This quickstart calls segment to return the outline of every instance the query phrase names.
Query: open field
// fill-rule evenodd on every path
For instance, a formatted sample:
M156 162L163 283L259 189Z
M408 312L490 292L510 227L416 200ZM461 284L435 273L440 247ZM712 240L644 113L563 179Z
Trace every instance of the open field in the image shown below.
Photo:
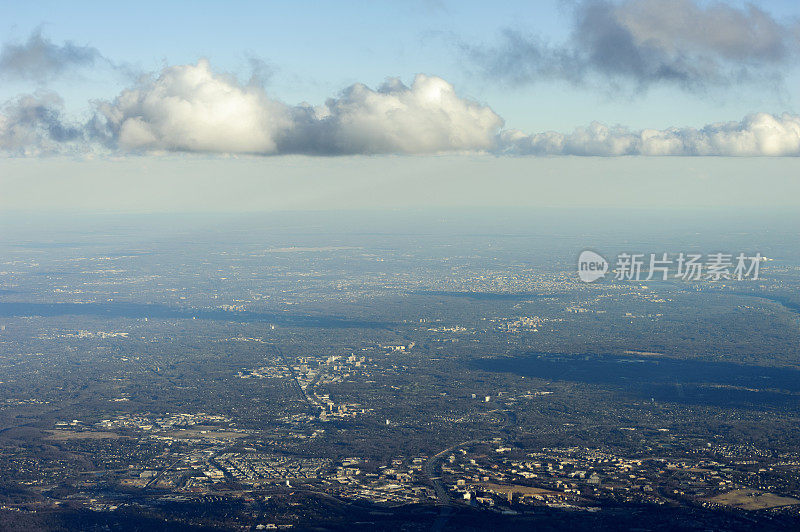
M800 500L789 497L784 497L771 493L754 490L739 489L708 499L712 502L745 510L759 510L785 506L790 506L800 504Z
M50 430L46 431L49 435L46 439L63 441L72 440L86 440L109 439L117 439L121 437L120 435L112 432L88 431Z

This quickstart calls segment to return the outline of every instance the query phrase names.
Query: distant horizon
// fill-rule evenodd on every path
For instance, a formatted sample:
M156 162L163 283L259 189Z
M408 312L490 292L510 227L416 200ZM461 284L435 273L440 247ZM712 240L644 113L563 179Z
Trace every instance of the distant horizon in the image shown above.
M184 3L148 3L99 11L91 2L21 4L0 1L7 16L0 24L0 211L209 212L472 206L747 207L800 206L800 9L788 0L708 2L704 0L597 0L530 2L515 0L488 8L481 2L428 1L326 4L232 2L195 9Z
M302 156L225 158L195 155L174 155L163 157L132 157L86 161L63 157L0 159L0 211L229 212L247 212L376 208L467 207L635 207L738 207L743 208L800 207L800 182L797 178L798 158L676 158L664 157L582 158L578 157L502 158L485 155L410 156L376 156L316 158Z

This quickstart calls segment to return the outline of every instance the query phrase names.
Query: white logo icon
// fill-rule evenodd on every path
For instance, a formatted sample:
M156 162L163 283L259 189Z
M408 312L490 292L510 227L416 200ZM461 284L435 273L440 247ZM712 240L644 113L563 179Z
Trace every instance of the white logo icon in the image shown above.
M601 255L589 250L585 250L580 255L578 261L578 273L581 280L587 283L590 283L603 277L608 272L609 266L607 261Z

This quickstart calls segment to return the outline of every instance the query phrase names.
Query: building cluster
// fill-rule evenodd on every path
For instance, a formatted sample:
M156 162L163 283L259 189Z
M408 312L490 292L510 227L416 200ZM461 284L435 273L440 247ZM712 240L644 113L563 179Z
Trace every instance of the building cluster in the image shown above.
M436 499L435 492L421 476L428 456L418 456L408 460L400 458L392 459L391 463L370 471L364 470L364 461L359 458L350 458L343 460L341 466L337 468L330 489L342 498L367 500L374 504L399 505L429 502Z
M96 423L97 427L105 430L126 429L136 429L148 432L154 432L192 427L199 425L217 425L231 423L231 418L222 415L201 413L169 413L163 416L150 416L130 414L122 414L112 418L102 420ZM57 422L56 425L67 423L74 425L78 420L70 422Z
M773 486L758 485L757 472L765 473L772 469L761 462L771 455L769 451L742 448L720 460L720 451L731 451L730 446L708 446L682 457L649 456L632 458L601 450L584 447L546 448L536 452L525 452L493 441L471 448L462 448L449 455L442 467L442 473L454 498L468 504L481 504L494 507L499 504L544 505L561 507L566 504L589 510L603 503L665 505L678 501L703 506L755 507L754 498L758 500L758 509L789 508L800 511L800 499L778 496L765 490ZM741 492L750 493L749 499L733 496ZM742 460L742 454L759 457L754 460ZM485 449L488 444L493 444L494 450Z
M225 453L215 457L214 461L222 472L230 474L236 481L249 485L255 485L278 481L308 480L321 478L331 467L331 461L327 459L313 458L300 458L274 454L256 453Z

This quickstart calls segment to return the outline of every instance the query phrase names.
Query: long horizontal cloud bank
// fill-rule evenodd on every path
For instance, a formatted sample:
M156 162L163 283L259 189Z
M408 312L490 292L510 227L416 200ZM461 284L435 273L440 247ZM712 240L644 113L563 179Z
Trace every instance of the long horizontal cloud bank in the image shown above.
M664 130L647 129L634 131L619 126L611 127L595 122L588 127L576 129L572 134L549 132L528 135L516 130L502 131L498 147L502 152L521 155L558 155L603 156L641 155L654 156L800 156L800 116L785 113L779 116L763 113L746 116L743 121L712 124L699 129L689 128L672 128Z
M499 155L563 155L598 156L647 155L698 156L800 156L800 115L753 114L738 122L711 124L699 129L683 128L637 131L595 123L568 134L547 132L533 134L503 129L504 121L489 106L458 96L453 86L441 78L419 74L409 87L392 79L376 90L357 83L319 106L303 105L291 106L269 97L259 84L244 84L231 77L214 73L206 60L197 64L166 67L158 76L145 78L110 101L95 101L92 117L82 123L65 119L60 98L55 93L43 92L20 97L0 107L0 151L8 155L157 153L172 152L269 155L294 154L321 155L388 154L426 154L464 152L487 152Z

